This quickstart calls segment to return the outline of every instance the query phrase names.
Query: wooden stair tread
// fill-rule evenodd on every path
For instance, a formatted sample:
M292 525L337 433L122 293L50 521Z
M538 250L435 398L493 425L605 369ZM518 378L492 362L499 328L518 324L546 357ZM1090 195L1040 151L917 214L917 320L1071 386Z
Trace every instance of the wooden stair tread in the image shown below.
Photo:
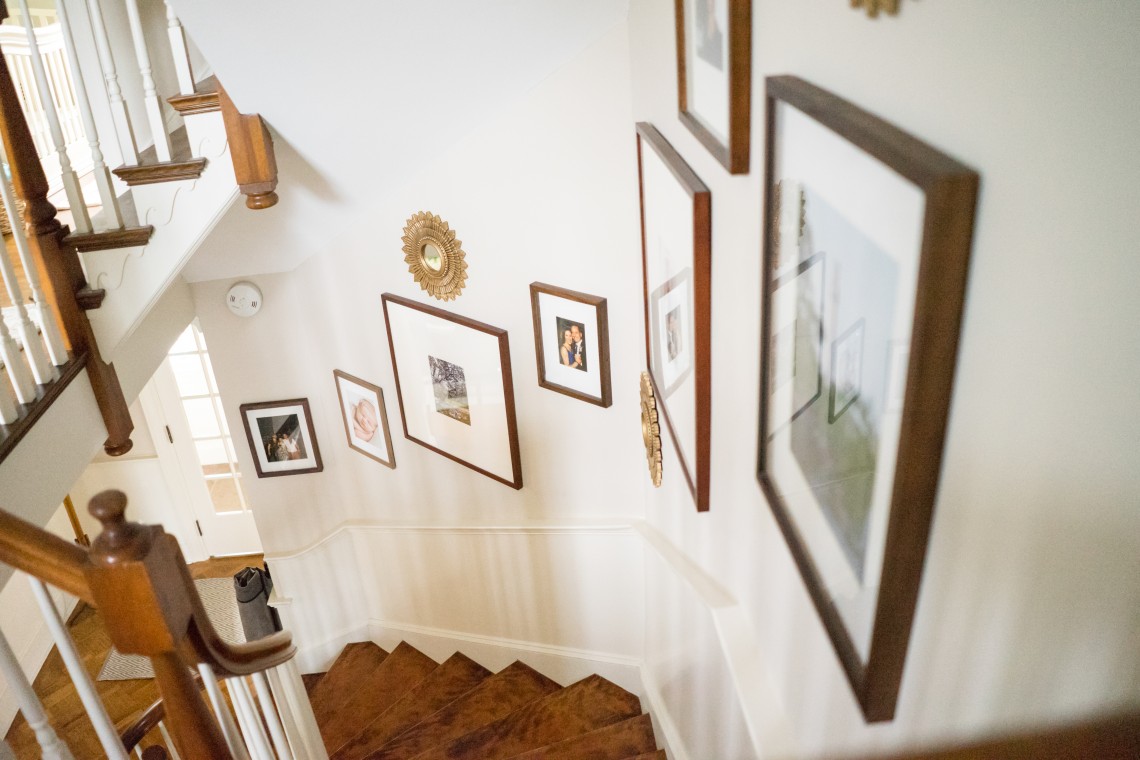
M649 714L642 714L571 738L514 756L511 760L622 760L633 757L655 757L656 742Z
M321 733L327 750L331 753L356 735L376 717L384 712L409 690L416 686L438 666L436 662L405 642L401 642L372 672L361 676L355 692L326 723L321 724Z
M622 760L668 760L664 749L625 758Z
M598 675L592 675L576 683L523 706L512 713L466 734L447 745L441 745L415 756L415 760L504 760L534 749L565 740L638 715L641 710L638 698Z
M184 126L170 133L172 160L168 162L159 162L157 152L153 145L140 153L138 166L121 165L112 172L129 185L137 185L196 178L200 176L207 163L206 158L193 156L186 130Z
M378 716L359 733L330 756L330 760L361 760L384 745L389 740L410 728L472 690L492 675L490 671L460 653L456 653L439 666L387 710Z
M361 642L347 645L314 689L310 699L318 725L324 725L337 709L351 698L359 685L361 676L369 673L381 664L388 654L372 642Z
M559 689L560 685L520 662L516 662L487 679L478 686L385 744L382 748L368 756L369 760L406 760L438 746L449 743L475 730L506 716L523 706Z
M154 232L153 224L143 226L134 226L88 233L72 233L65 238L64 242L75 246L78 251L83 252L114 249L139 246L147 244Z
M216 76L211 76L196 83L194 93L187 95L180 94L168 98L167 101L181 116L220 111L219 86Z

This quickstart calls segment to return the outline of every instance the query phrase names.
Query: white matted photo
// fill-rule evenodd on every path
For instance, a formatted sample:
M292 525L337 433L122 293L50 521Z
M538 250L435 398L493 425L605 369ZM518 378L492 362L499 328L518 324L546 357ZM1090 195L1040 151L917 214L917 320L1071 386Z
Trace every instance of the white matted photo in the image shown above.
M290 400L244 404L239 407L258 477L268 477L318 472L323 469L307 398Z
M383 391L377 386L340 370L333 370L339 401L349 447L391 468L396 467Z
M406 438L517 490L523 486L507 331L385 292L382 296L403 427Z
M535 282L530 285L539 385L563 394L604 407L611 406L607 303L606 299L542 283Z

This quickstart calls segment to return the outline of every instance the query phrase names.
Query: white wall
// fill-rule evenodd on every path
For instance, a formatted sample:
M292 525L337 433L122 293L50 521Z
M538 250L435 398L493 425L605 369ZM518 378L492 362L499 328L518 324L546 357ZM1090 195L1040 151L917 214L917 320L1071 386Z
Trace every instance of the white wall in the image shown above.
M1140 9L1135 3L903 2L900 16L873 21L836 0L754 1L752 172L731 178L676 119L673 5L662 0L634 0L631 12L634 114L657 125L713 192L713 478L711 512L695 514L668 442L663 489L647 493L647 520L739 601L755 629L754 641L791 727L795 756L911 745L1049 722L1140 704L1140 475L1135 445L1140 413L1134 379L1140 371L1140 302L1132 291L1139 275L1135 181L1140 169L1133 124L1139 112L1128 93L1140 90L1140 66L1134 52ZM763 154L763 76L795 73L883 116L978 169L982 187L956 386L930 551L895 722L867 727L755 479L758 395L737 390L758 384L761 178ZM664 651L656 642L687 625L686 616L650 569L646 658L666 681L671 673L700 672L715 655L695 637ZM716 699L697 705L678 696L669 703L699 724L722 719ZM689 735L691 757L722 757L696 729ZM746 718L756 724L766 716L745 704Z

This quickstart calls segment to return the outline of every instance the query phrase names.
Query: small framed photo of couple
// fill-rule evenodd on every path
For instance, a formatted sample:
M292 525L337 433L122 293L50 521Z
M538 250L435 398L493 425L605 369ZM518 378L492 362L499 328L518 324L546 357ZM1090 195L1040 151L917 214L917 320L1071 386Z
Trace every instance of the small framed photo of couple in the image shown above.
M396 467L383 392L381 388L340 370L333 370L341 411L349 447L370 458L392 469Z
M290 400L243 404L239 407L258 478L319 472L323 469L307 398Z
M606 299L542 283L534 282L530 286L539 386L603 407L612 406L611 396L607 304Z
M506 330L385 292L382 297L402 421L406 438L516 490L523 486L508 338Z

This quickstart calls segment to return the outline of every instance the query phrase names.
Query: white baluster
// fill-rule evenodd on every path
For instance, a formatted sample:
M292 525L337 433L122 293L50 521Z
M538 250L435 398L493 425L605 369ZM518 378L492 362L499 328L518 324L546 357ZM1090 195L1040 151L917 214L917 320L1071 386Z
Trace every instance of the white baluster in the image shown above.
M174 743L163 721L160 721L158 725L159 730L163 737L167 748L169 757L173 760L181 760Z
M55 149L58 155L64 189L70 206L75 230L79 232L91 232L91 225L89 216L82 194L78 178L71 165L58 115L49 85L47 72L39 51L38 43L34 29L30 25L26 29L31 55L30 59ZM25 18L30 18L27 0L18 0L19 7Z
M88 11L106 85L116 136L121 151L123 165L136 167L139 163L138 151L133 129L121 87L119 83L115 64L100 5L99 0L87 0Z
M8 425L16 421L19 417L19 410L16 404L16 400L9 383L5 382L2 375L0 375L0 424Z
M11 300L17 313L17 324L16 331L20 341L24 348L24 360L18 361L18 365L27 369L26 388L18 387L26 380L13 378L13 384L22 403L30 403L35 397L35 384L44 385L54 380L54 372L48 358L37 328L30 318L24 302L23 295L13 266L5 248L0 250L0 272ZM22 221L17 217L14 221L9 217L13 227L18 226ZM5 348L4 361L8 363L9 349ZM0 185L7 189L6 183L0 177ZM7 336L6 327L0 334ZM4 321L0 316L0 326ZM19 370L22 375L26 370Z
M275 702L270 692L269 685L263 672L253 673L252 678L262 713L266 719L277 755L279 760L294 760L278 714Z
M288 712L297 732L296 742L291 739L294 755L311 760L328 760L328 755L323 743L318 725L296 663L295 659L291 659L282 665L268 672L272 688L283 713Z
M69 674L109 760L127 760L128 756L121 742L117 731L97 693L93 682L82 661L59 613L50 597L45 584L37 578L29 576L30 585Z
M239 725L255 760L274 760L265 731L252 700L248 687L243 677L237 677L226 680L232 700L237 708Z
M35 384L28 366L24 361L17 343L12 337L2 316L0 316L0 359L7 369L12 388L19 402L23 404L32 404L36 398ZM0 253L0 257L7 261L7 256Z
M225 740L234 760L250 760L249 754L220 689L212 667L207 664L199 664L198 667L210 701L222 731Z
M137 0L124 0L141 75L143 80L144 104L158 159L161 162L169 162L172 158L171 146L162 112L162 106L157 94L156 84L153 78L151 62L139 13Z
M168 29L174 63L181 95L191 95L195 93L195 84L190 62L189 54L183 28L172 6L166 1Z
M43 706L24 673L6 638L0 631L0 670L9 686L15 693L20 709L36 737L44 760L74 760L69 748L62 742L50 724Z
M51 364L60 367L68 363L68 356L62 337L41 286L38 271L29 247L23 222L19 214L12 188L0 177L0 196L9 219L13 237L33 300L38 306L41 333ZM0 142L0 159L6 164L10 164L5 147ZM48 381L41 378L40 371L33 362L32 367L38 382L43 384Z
M63 39L70 65L71 76L75 87L79 109L85 135L90 147L93 165L92 169L102 206L102 212L112 228L121 228L124 224L109 170L105 163L88 95L85 86L82 72L78 64L78 57L64 0L57 0L56 4L61 26Z
M264 673L269 684L273 698L277 706L285 734L294 756L304 758L305 744L299 725L295 719L285 694L285 690L277 669L272 669Z

